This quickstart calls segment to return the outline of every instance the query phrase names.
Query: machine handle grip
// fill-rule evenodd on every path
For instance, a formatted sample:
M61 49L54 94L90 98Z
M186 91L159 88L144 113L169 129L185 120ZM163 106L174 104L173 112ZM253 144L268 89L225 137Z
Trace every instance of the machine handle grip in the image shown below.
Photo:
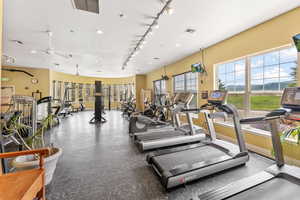
M249 124L254 123L265 120L265 117L252 117L254 118L249 118L241 119L240 122L242 124Z
M182 109L181 112L199 112L203 109L195 108L191 108L193 109Z
M38 104L49 102L53 101L52 100L52 97L50 96L46 96L48 97L44 97L38 100L37 103Z

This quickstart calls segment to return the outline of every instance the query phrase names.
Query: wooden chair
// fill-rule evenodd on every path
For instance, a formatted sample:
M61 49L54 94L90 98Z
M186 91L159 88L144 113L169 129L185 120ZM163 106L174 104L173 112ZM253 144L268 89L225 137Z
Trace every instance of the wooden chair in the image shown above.
M18 152L0 153L0 158L6 158L20 156L24 155L39 154L39 168L27 170L11 173L3 174L1 164L0 162L0 200L32 200L36 198L40 200L45 200L45 177L44 160L44 156L49 153L49 149L37 149L39 150L22 151Z

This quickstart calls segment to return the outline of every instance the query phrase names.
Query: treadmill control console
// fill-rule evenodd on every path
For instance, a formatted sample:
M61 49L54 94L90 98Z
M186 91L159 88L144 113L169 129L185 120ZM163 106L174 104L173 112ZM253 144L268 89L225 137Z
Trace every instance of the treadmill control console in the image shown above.
M211 91L208 97L208 103L211 104L215 104L219 105L224 104L225 101L227 96L227 91L213 90L215 91Z
M300 87L293 87L289 88L285 88L282 96L281 103L281 104L283 108L287 108L299 111L300 109Z

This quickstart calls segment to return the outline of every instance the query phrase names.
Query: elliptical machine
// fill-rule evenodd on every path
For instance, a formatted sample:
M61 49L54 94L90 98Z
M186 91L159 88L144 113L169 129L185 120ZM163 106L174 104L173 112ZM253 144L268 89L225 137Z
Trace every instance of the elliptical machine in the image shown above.
M141 132L145 132L149 129L166 127L167 126L172 125L173 127L173 117L169 121L169 117L168 113L171 112L171 107L174 106L171 102L172 101L166 101L165 105L162 105L162 104L158 106L154 104L150 104L147 109L143 112L141 113L137 113L132 115L129 120L129 134L139 133Z

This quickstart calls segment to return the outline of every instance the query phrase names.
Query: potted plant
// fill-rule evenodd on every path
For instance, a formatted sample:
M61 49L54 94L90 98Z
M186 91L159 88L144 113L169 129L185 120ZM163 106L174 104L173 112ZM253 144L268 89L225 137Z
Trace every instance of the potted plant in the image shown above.
M45 141L44 134L47 129L52 127L52 123L55 116L53 114L49 114L47 117L42 120L40 128L31 136L24 138L21 137L21 142L26 149L30 150L42 148L48 147L45 145ZM45 156L45 167L46 171L45 173L46 181L46 185L50 183L52 179L54 172L56 168L57 162L62 153L62 149L53 147L53 145L49 145L49 155ZM39 162L38 155L27 155L25 156L21 156L17 157L12 161L12 165L17 169L15 170L21 170L33 168L37 168L39 166ZM19 126L24 127L24 125L16 125ZM20 135L18 132L18 136L20 137Z

